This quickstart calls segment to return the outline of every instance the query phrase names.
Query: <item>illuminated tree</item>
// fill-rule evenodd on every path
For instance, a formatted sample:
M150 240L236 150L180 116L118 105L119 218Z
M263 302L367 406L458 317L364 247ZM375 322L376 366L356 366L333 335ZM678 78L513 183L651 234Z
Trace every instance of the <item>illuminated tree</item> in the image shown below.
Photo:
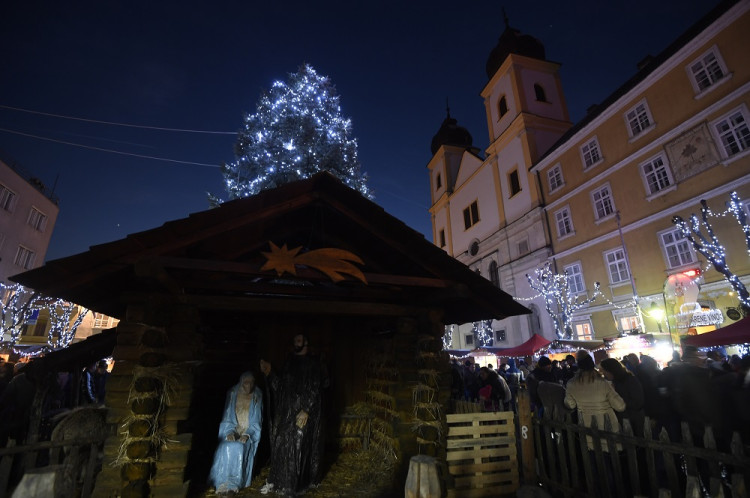
M571 291L569 277L565 274L559 274L551 272L550 263L546 262L544 266L535 270L535 276L525 275L532 289L538 292L545 300L545 308L553 320L558 339L571 339L573 335L572 328L572 318L575 312L594 301L600 293L600 285L597 281L594 286L594 291L590 297L585 297Z
M7 285L0 283L0 312L2 320L0 324L0 339L4 339L7 334L8 341L3 341L2 345L14 350L20 339L24 328L34 316L39 316L41 310L46 310L49 316L50 327L47 333L47 344L40 352L47 352L67 347L72 341L78 327L89 310L60 299L46 297L19 284Z
M255 113L246 115L235 149L236 161L221 166L229 199L243 198L294 181L307 178L321 171L328 171L352 188L371 198L371 193L367 185L367 176L361 170L357 155L357 141L351 137L352 122L341 115L338 95L328 78L320 75L310 66L305 64L296 73L290 74L287 81L277 81L272 84L271 89L261 95ZM209 196L214 204L220 202L217 198Z
M731 214L740 226L746 241L748 255L750 256L750 227L743 207L736 192L732 192L726 210L722 213L715 213L708 206L705 200L701 200L701 218L692 213L687 221L679 216L674 216L672 221L678 227L685 238L690 241L696 251L703 255L713 266L718 272L722 274L736 292L744 311L750 310L750 294L745 286L729 267L726 258L726 250L715 233L711 219L725 216Z

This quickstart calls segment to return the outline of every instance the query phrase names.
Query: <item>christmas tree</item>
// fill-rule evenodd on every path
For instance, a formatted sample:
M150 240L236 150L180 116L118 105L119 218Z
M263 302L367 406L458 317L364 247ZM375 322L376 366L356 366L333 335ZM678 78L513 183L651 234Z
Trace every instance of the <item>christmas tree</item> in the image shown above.
M245 197L294 181L307 178L321 171L328 171L349 186L371 199L372 195L367 185L367 177L361 170L357 155L357 141L351 137L352 121L342 116L338 97L334 87L327 77L321 76L311 66L304 64L284 82L276 81L259 99L255 113L246 116L235 147L236 161L221 166L229 199ZM212 202L221 202L214 198Z

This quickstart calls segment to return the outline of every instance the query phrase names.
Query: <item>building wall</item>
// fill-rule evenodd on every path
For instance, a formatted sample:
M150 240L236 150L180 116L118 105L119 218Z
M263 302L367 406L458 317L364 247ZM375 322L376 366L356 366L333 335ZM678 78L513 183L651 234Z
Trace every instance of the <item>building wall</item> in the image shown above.
M612 283L604 253L625 246L642 309L649 309L652 303L664 308L662 293L665 280L670 274L688 269L708 267L704 257L694 254L670 266L660 234L675 228L671 220L676 214L685 217L700 212L700 200L704 198L715 211L722 211L731 191L737 191L741 199L750 199L750 135L746 127L750 119L750 66L745 53L750 41L750 3L740 2L665 61L642 81L616 99L598 115L533 167L539 173L552 226L552 243L558 270L576 262L581 265L586 289L591 290L595 281L600 282L604 296L579 315L580 320L591 318L597 338L612 336L624 330L614 317L625 312L606 301L619 305L633 297L631 281ZM714 228L727 251L730 268L746 282L750 273L750 261L740 227L731 217L715 221ZM703 289L699 297L700 303L723 310L737 305L721 275L710 268L698 280ZM716 57L724 75L703 91L698 91L689 69L695 61L704 60L711 50ZM727 154L716 127L725 116L740 116L746 123L735 123L739 134L747 133L740 151ZM632 137L626 116L631 109L644 103L647 107L650 124L638 135ZM593 194L604 185L609 187L614 205L612 214L596 219ZM661 160L660 168L668 177L655 193L649 188L645 170ZM593 138L597 138L602 160L585 168L581 148ZM567 208L573 231L562 237L555 224L556 214ZM564 177L564 185L551 191L548 176L550 169L560 166ZM646 315L645 330L657 333L657 322ZM620 212L622 240L614 212Z
M12 168L4 162L0 160L0 281L8 283L8 277L42 265L44 261L59 210L58 206L52 195L46 193L46 188L38 181Z

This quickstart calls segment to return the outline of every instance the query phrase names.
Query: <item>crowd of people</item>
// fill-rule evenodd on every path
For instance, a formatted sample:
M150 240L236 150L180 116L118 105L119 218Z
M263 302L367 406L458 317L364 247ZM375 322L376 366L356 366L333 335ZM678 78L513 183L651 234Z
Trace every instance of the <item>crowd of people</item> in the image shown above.
M27 362L9 362L0 357L0 447L5 447L9 438L14 440L17 445L25 441L29 427L32 406L37 388L43 387L47 392L43 402L38 439L43 440L48 438L52 430L54 421L58 420L60 415L82 405L100 405L104 403L106 381L109 375L107 362L104 360L91 364L81 371L79 376L67 371L53 372L42 372L32 367L34 360ZM81 380L76 382L76 376Z
M463 365L453 359L453 398L479 401L487 409L515 409L515 401L519 387L524 386L528 389L533 411L539 416L565 417L568 413L574 418L582 417L584 425L590 426L595 419L598 428L604 428L606 417L613 430L619 430L624 419L628 420L634 434L641 436L649 429L656 438L663 427L674 441L680 438L680 421L688 422L694 439L702 440L704 428L711 425L718 444L727 447L735 430L746 440L750 440L750 356L728 355L723 347L705 353L686 345L681 356L676 351L672 360L662 369L651 356L630 354L620 359L606 358L596 364L590 351L582 350L559 361L542 356L531 365L510 359L495 370L492 365L481 367L466 359Z

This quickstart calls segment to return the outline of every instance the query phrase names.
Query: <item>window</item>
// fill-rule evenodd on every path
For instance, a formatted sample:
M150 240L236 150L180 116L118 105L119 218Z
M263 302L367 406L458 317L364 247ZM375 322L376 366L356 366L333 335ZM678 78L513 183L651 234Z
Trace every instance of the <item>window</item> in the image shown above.
M7 211L12 211L16 194L6 187L0 183L0 208L1 208Z
M619 248L605 253L604 255L608 270L610 281L613 284L621 283L629 280L629 272L623 248Z
M689 74L691 75L693 84L696 92L701 92L723 79L727 72L716 47L713 47L710 51L704 54L698 59L693 62L689 67Z
M43 232L46 226L47 216L40 211L33 207L32 207L27 221L28 225L33 227L37 231Z
M436 176L436 190L441 188L442 186L442 182L441 175L439 172Z
M528 253L529 249L528 240L523 240L519 242L517 246L519 255L523 255Z
M445 230L442 230L441 228L439 235L440 247L442 248L446 246Z
M692 244L685 238L680 230L675 228L659 234L661 244L664 250L669 268L677 268L694 263L696 259L693 253Z
M549 190L550 193L564 185L561 167L558 163L550 169L547 174L548 178Z
M113 318L103 314L99 313L94 313L94 323L93 328L108 328L112 326L113 322Z
M466 334L465 337L465 345L469 346L473 346L474 342L474 339L473 334Z
M663 155L660 155L642 164L641 167L648 195L652 195L672 185L672 180L669 168L666 166Z
M747 123L747 109L743 107L734 111L728 115L720 119L713 123L714 128L723 147L724 157L730 157L749 148L750 148L750 130Z
M509 175L509 180L511 195L511 197L515 195L521 191L520 181L519 176L518 169L512 171Z
M605 218L614 214L615 210L610 188L608 184L592 192L592 199L596 221Z
M631 137L635 137L651 126L652 122L649 110L644 99L644 101L642 101L630 110L625 115L629 131Z
M500 117L503 117L508 111L507 101L505 96L502 96L499 101L498 105L498 109L500 114Z
M538 84L534 84L534 89L536 100L542 102L547 102L546 95L544 89L541 85Z
M638 317L634 315L630 315L626 316L621 316L619 319L619 323L621 332L626 332L639 331L640 327Z
M465 225L465 229L469 228L478 222L479 220L478 206L477 201L473 201L470 206L464 209L463 213Z
M576 340L593 340L594 338L593 329L590 321L585 322L579 322L574 324L575 336Z
M598 163L602 160L602 156L600 150L597 138L593 138L581 147L581 152L583 160L585 166L584 169L586 169Z
M564 267L564 272L567 278L568 287L570 292L574 294L585 293L585 286L580 263L573 263L575 264L568 265Z
M557 227L558 235L559 237L563 237L572 233L573 233L573 228L571 214L568 206L567 206L555 212L555 219Z
M492 260L489 266L489 277L492 284L497 287L500 287L498 268L497 262Z
M19 246L14 260L15 265L25 269L29 269L33 266L35 258L35 252L23 246Z
M506 339L506 330L502 329L500 330L495 331L495 338L496 342L504 342Z

